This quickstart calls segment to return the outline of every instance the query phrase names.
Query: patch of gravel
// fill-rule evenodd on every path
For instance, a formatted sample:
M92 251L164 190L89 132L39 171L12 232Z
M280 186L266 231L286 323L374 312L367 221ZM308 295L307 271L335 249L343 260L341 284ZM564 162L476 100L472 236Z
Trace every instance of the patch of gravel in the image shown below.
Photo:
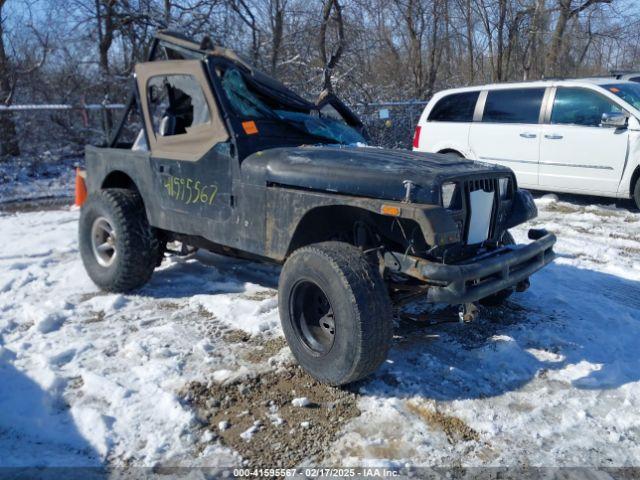
M241 348L241 357L252 363L261 363L276 355L280 350L286 346L286 340L282 337L277 337L261 335L251 335L243 330L235 329L227 329L222 332L222 340L228 343L238 344L243 344Z
M264 373L248 379L223 384L194 382L189 383L181 394L185 400L195 411L205 429L216 432L221 443L239 452L247 465L257 467L271 465L290 467L299 465L305 461L319 460L324 457L329 447L337 438L340 431L349 420L360 415L357 405L357 395L347 390L333 387L319 383L297 366ZM309 398L309 404L304 407L292 405L292 399L301 397Z
M277 290L263 290L250 294L246 294L241 296L242 299L256 301L262 301L277 296Z
M261 339L258 341L253 342L253 347L243 354L243 358L253 363L260 363L266 361L277 354L287 345L285 339L281 337L274 337L276 338Z
M226 329L222 335L222 339L226 342L231 343L243 343L251 341L251 335L243 330L237 329Z
M447 437L449 443L454 444L460 442L474 441L476 442L480 440L480 436L478 432L469 426L460 418L446 414L422 402L414 401L409 401L406 404L408 410L419 417L423 421L432 428L443 431Z

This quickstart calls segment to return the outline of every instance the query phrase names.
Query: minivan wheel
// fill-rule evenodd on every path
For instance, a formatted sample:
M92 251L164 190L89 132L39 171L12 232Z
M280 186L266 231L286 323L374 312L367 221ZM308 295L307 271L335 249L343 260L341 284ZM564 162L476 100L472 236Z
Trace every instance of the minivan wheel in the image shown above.
M487 307L497 307L503 304L514 292L514 288L512 287L500 291L479 300L480 304ZM501 245L514 245L515 241L512 235L508 231L504 231L504 232L501 238Z
M321 382L336 385L351 383L365 377L375 371L386 358L392 340L392 308L387 290L379 271L369 263L360 249L342 242L324 242L304 247L296 251L288 258L281 272L279 284L279 310L283 331L293 354L299 363L308 373Z
M79 247L83 263L89 276L97 286L106 291L119 292L127 292L140 287L148 281L152 274L162 251L162 245L147 220L142 199L137 192L124 189L106 189L90 194L82 207L79 223Z
M640 210L640 176L636 181L634 190L633 194L633 198L636 206L636 208Z
M447 151L441 152L441 154L454 158L460 159L461 158L465 158L464 155L457 151L453 150L449 150Z

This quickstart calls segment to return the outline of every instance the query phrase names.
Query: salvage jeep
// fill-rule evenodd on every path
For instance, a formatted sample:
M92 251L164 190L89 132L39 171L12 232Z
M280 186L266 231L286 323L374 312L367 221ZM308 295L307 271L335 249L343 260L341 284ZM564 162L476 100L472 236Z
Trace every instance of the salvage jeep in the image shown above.
M529 276L553 260L554 235L543 230L529 230L530 244L516 245L508 230L538 215L530 193L519 189L511 169L442 155L367 147L367 134L359 118L333 94L322 95L318 102L310 102L256 69L230 50L214 45L206 36L200 43L167 31L157 33L147 61L135 67L135 85L123 116L106 147L86 147L87 199L80 210L79 247L89 277L103 290L126 293L145 285L163 258L169 241L241 258L283 264L279 280L278 308L285 337L296 360L316 379L334 385L351 383L375 371L385 359L392 341L394 309L420 297L426 303L460 305L460 318L470 320L475 303L494 305L504 301L514 290L526 290ZM122 139L136 114L141 120L128 141Z

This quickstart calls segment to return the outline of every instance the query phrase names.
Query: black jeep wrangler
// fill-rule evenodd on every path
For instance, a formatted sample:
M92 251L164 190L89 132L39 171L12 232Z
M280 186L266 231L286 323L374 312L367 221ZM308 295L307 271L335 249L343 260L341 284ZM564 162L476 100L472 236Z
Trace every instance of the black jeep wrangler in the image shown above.
M554 235L541 230L529 230L530 244L516 245L507 230L538 215L530 194L517 188L515 176L509 169L441 155L364 147L367 136L359 119L332 94L312 104L249 65L233 52L213 45L207 37L199 44L170 31L157 34L147 62L136 65L136 87L108 148L86 147L88 201L82 206L79 228L80 251L87 271L99 288L123 293L144 286L162 260L168 240L228 255L284 264L279 281L279 311L286 340L299 363L318 380L336 385L353 382L373 372L385 360L392 338L393 307L422 296L429 302L461 305L461 317L467 320L474 302L497 304L515 291L528 288L528 277L553 259ZM143 118L134 142L121 140L136 113Z

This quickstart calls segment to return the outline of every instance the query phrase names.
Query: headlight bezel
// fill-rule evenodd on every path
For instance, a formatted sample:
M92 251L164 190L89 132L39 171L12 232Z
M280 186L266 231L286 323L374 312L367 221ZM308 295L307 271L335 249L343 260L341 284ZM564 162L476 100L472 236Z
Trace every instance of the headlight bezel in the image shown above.
M455 181L447 181L442 184L440 190L441 200L441 204L445 209L452 210L460 210L462 207L459 197L460 197L460 193L459 182Z

